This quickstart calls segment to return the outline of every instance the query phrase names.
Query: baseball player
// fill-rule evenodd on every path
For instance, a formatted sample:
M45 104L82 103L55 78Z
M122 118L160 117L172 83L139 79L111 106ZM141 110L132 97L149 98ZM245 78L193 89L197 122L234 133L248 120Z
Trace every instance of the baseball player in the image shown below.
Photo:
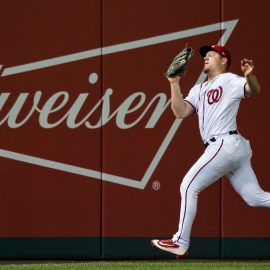
M184 100L180 87L179 82L181 78L185 74L187 65L190 61L193 54L192 48L186 48L176 57L166 73L170 85L172 102L171 106L173 112L177 118L184 118L196 114L198 115L200 133L205 146L205 151L184 177L180 187L181 199L181 204L180 217L178 231L173 235L172 239L166 240L151 240L152 245L164 251L175 254L177 258L182 258L187 256L190 243L190 237L192 226L196 213L198 196L200 192L225 175L235 190L244 200L248 205L256 207L270 207L270 193L262 190L259 184L250 162L252 152L249 141L239 134L237 129L236 118L241 99L250 97L260 92L260 86L257 79L254 74L254 64L252 60L244 59L241 62L241 69L244 76L241 77L227 71L231 63L231 57L229 52L225 47L217 45L212 46L204 46L200 48L200 53L204 60L204 73L207 74L207 79L204 83L193 86Z

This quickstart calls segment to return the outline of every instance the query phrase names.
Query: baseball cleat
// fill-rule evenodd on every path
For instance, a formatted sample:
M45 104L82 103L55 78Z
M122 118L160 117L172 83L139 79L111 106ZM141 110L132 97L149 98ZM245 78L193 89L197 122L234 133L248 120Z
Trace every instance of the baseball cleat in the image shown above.
M151 245L156 247L161 250L174 254L175 254L177 259L181 259L187 257L188 255L188 248L184 247L181 246L171 240L172 239L166 240L160 240L156 239L151 241Z

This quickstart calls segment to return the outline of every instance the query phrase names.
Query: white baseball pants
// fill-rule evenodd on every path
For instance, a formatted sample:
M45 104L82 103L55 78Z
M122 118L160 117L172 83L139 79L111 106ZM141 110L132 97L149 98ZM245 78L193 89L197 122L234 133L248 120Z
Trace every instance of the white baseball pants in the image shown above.
M173 240L185 247L189 247L191 230L197 209L198 194L203 190L223 176L226 176L233 187L245 201L248 205L256 207L270 207L270 193L262 190L259 184L250 162L252 154L251 148L249 142L240 135L236 134L231 135L227 134L216 137L216 141L210 143L203 154L194 165L193 165L184 178L180 187L181 197L181 205L179 227L177 233L173 236Z

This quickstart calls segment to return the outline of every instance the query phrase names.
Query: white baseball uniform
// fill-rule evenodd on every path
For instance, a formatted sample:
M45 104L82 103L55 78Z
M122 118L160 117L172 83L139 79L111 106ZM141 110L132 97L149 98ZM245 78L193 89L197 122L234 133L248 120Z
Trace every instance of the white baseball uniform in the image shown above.
M246 202L250 206L270 207L270 193L262 190L251 166L250 160L252 155L252 151L249 142L237 132L236 117L241 99L245 97L245 92L244 87L246 83L246 79L231 73L224 73L215 77L214 79L195 86L191 89L185 101L190 103L197 112L199 120L199 125L201 136L205 144L208 144L203 154L187 173L183 180L180 188L181 196L181 206L179 226L177 233L173 236L173 240L182 246L187 247L189 246L192 225L196 214L198 194L207 187L225 175L234 188Z

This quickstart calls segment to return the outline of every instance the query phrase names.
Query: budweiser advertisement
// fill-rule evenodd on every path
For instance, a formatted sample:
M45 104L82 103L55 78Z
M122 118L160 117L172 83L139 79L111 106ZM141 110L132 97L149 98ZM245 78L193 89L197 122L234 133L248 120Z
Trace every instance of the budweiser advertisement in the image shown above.
M3 258L145 258L171 258L151 248L149 240L153 237L168 238L177 230L180 206L180 183L185 174L205 149L200 138L196 116L184 120L175 118L171 110L169 86L164 74L173 57L188 43L196 51L186 75L180 82L185 96L193 85L204 81L203 62L198 52L201 45L225 44L232 53L232 72L240 74L240 60L244 57L253 58L256 65L256 71L263 90L261 96L243 101L238 120L240 132L251 140L254 154L253 165L261 185L269 190L267 158L268 142L261 138L267 138L269 113L264 110L268 94L264 89L268 79L264 66L264 53L268 45L267 40L259 44L258 39L267 31L266 24L261 22L259 15L252 24L242 2L210 0L207 4L195 0L188 3L176 1L155 1L154 5L148 1L79 0L75 1L39 2L12 1L2 4L1 13L2 26L1 59L0 126L2 137L0 146L1 186L0 205L1 209L0 244ZM191 257L222 257L246 255L242 238L264 239L269 237L269 210L249 208L233 190L223 178L200 195L198 211L192 233ZM242 252L230 253L231 241L235 241ZM258 14L267 14L263 6L255 8ZM209 247L202 251L201 245Z

